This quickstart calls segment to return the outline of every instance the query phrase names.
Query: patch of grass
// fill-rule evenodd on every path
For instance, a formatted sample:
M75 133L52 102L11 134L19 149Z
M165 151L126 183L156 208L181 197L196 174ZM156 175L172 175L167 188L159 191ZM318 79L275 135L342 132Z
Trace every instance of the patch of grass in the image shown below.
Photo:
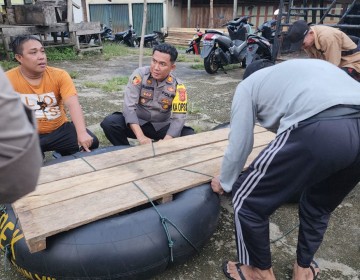
M46 54L49 61L68 60L75 60L79 59L74 50L72 47L55 47L51 48L47 48L46 50Z
M193 69L204 70L204 64L202 63L198 63L196 64L192 64L191 67Z
M105 83L100 83L88 81L84 82L83 85L84 86L88 88L101 88L103 91L108 92L114 92L121 91L124 85L126 85L128 81L128 77L120 76L122 77L116 77L109 80Z
M123 44L105 42L103 45L104 49L104 54L105 60L109 60L111 57L115 57L133 55L139 55L140 52L140 48L134 48L126 46ZM151 56L152 54L152 49L150 48L144 48L143 55L146 56Z
M79 77L80 73L77 71L70 71L69 74L72 79L75 79Z
M108 139L106 137L102 129L97 129L94 131L93 132L96 136L98 138L99 142L100 143L99 148L103 147L112 146L112 145Z
M4 60L6 61L0 61L0 64L3 70L6 71L11 69L19 65L17 62L13 61L8 61Z
M197 114L201 113L201 109L195 106L194 103L188 102L188 113L191 114Z
M117 77L113 78L106 83L101 86L103 87L101 87L104 91L109 92L121 91L122 90L122 86L126 85L128 82L128 77L127 77L121 76L123 77Z

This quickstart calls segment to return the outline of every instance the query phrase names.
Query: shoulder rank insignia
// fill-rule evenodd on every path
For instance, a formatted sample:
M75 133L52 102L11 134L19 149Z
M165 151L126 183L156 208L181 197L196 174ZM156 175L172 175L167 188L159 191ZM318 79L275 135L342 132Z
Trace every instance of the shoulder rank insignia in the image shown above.
M172 76L168 76L166 80L167 83L172 84L174 80Z

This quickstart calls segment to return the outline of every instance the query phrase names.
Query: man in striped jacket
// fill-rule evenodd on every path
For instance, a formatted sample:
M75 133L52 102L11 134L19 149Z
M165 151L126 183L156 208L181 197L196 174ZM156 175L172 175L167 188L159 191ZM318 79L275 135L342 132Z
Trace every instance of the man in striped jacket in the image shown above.
M235 221L238 258L236 262L225 262L223 268L225 275L230 279L275 279L272 268L269 237L269 216L296 193L301 192L299 204L299 218L300 222L296 261L294 265L293 279L316 279L319 269L313 258L322 241L331 214L360 180L360 84L350 77L343 71L328 62L316 59L294 59L257 71L242 81L237 87L232 104L229 143L223 159L220 176L215 177L211 184L213 191L217 193L232 192ZM259 155L247 169L243 170L246 160L252 149L254 140L253 133L255 122L276 133L276 137ZM248 66L245 75L266 65L260 60Z

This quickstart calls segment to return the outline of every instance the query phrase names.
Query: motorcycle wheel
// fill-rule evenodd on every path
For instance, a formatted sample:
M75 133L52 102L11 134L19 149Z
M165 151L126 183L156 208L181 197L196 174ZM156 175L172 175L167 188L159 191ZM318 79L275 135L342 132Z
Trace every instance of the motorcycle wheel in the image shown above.
M240 64L241 68L246 68L247 64L246 66L246 56L241 62Z
M212 74L216 73L219 67L218 63L216 61L215 54L215 50L212 50L207 57L204 58L204 67L207 73Z
M133 45L130 47L135 47L133 48L138 47L139 44L140 46L140 41L139 43L137 39L133 39L131 43Z
M148 48L152 48L153 46L153 42L151 41L149 41L145 43L145 47Z

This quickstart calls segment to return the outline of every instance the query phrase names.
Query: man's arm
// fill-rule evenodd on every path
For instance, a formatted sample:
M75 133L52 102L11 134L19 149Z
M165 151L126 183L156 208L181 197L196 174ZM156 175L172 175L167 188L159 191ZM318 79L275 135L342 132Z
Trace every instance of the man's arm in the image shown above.
M90 152L90 148L93 142L93 140L92 136L87 133L86 128L85 122L83 114L77 95L74 95L65 100L64 103L68 109L76 130L79 146L81 146L86 150L84 151Z
M141 125L135 124L129 124L130 128L134 133L137 139L141 145L144 144L150 144L152 141L153 140L145 136L140 126Z
M240 83L236 90L232 104L231 113L231 118L229 139L229 143L224 156L221 168L220 183L224 191L229 192L231 191L233 185L242 171L246 161L253 148L254 137L253 133L254 129L255 121L253 106L251 98L251 94L247 92Z
M11 203L35 189L42 161L38 135L36 129L35 120L30 109L24 107L20 99L19 95L15 93L11 86L2 69L0 69L0 116L1 120L0 125L0 179L1 183L0 190L0 203Z
M124 94L123 113L127 125L128 125L135 135L140 144L149 144L153 140L145 136L139 124L139 120L136 111L136 105L138 104L141 90L142 80L142 76L139 70L140 69L136 69L130 77Z

